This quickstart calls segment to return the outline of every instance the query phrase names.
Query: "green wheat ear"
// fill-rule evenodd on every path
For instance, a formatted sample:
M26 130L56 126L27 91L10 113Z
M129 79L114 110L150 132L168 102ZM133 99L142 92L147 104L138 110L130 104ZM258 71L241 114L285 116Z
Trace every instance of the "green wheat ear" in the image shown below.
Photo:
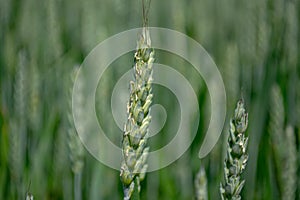
M207 188L207 179L204 167L202 166L201 166L196 176L195 183L194 181L195 187L196 200L206 200L208 199Z
M128 117L124 128L123 141L123 161L121 167L121 174L120 174L124 189L124 199L131 199L132 196L139 196L140 186L139 182L144 179L147 168L146 160L148 155L149 147L146 147L148 130L151 119L150 112L150 105L151 105L153 96L152 91L152 66L154 59L154 52L152 48L148 29L144 27L143 32L137 45L137 49L134 58L134 81L130 82L130 97L127 106L127 113Z
M151 47L151 42L148 28L148 14L151 0L142 0L143 10L143 30L141 35L137 44L137 49L134 56L134 81L130 81L130 94L129 101L127 105L127 120L125 124L122 143L123 148L123 160L121 166L121 171L120 176L123 184L124 196L124 200L135 199L140 199L140 183L145 177L146 171L148 166L146 162L148 156L149 148L147 145L148 130L151 119L150 112L150 104L151 106L153 96L152 91L152 80L154 56L154 51Z
M248 125L248 114L245 109L243 100L239 100L235 112L234 117L230 121L230 127L228 140L227 145L227 152L224 164L224 175L225 183L220 185L220 191L222 200L227 200L231 199L233 200L237 200L241 199L240 193L244 185L245 181L241 179L241 175L245 169L247 163L248 157L246 152L247 148L248 138L244 135Z

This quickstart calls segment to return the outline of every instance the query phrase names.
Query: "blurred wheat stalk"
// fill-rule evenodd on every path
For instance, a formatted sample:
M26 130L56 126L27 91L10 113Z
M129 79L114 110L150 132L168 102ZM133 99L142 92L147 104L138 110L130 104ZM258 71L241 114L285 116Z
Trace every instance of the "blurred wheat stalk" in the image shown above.
M24 194L22 192L23 188L23 182L24 176L22 176L23 169L25 165L27 129L26 126L26 117L27 109L26 111L27 97L27 92L26 88L28 81L27 71L28 63L26 51L23 49L19 51L18 58L17 72L16 74L14 88L14 98L13 105L14 113L10 121L9 148L9 160L11 177L13 184L13 188L12 192L15 196L12 198L22 199Z
M294 131L291 126L287 126L286 130L284 130L285 113L284 108L284 103L280 88L278 85L274 85L271 90L270 109L270 120L269 131L271 138L275 161L275 165L277 170L277 177L281 198L289 200L295 199L295 195L297 184L297 156L296 141Z
M294 132L294 130L292 126L288 126L286 129L285 133L286 141L285 139L286 147L286 151L284 159L286 161L283 163L283 175L282 173L283 184L282 199L289 200L294 200L296 196L295 191L296 193L297 183L297 151L295 143L296 142Z
M75 67L71 75L71 81L69 93L68 104L68 110L69 108L68 115L69 128L68 131L68 140L69 154L71 162L71 167L72 171L74 174L74 199L77 200L81 200L82 197L81 190L82 189L81 184L82 171L84 166L84 154L83 147L75 129L73 121L72 110L72 101L71 101L73 85L75 81L75 79L78 69L79 68ZM85 97L81 94L77 94L76 97L81 98L77 101L79 101ZM78 79L80 85L82 80Z

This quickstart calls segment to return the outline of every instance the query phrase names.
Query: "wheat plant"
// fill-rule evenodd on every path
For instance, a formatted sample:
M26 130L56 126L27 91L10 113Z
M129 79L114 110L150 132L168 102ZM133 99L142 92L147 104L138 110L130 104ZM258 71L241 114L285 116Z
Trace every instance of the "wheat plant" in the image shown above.
M296 141L293 128L290 126L287 127L285 131L284 130L285 113L284 108L284 102L282 94L279 85L274 85L271 91L270 108L270 118L269 133L271 137L271 141L273 149L274 155L275 160L274 160L277 172L277 177L280 194L281 198L289 200L291 199L295 199L295 195L297 184L297 179L294 177L297 177L297 156Z
M137 45L137 49L134 56L134 81L130 81L130 97L127 106L127 121L124 127L123 140L122 139L123 151L123 161L121 165L121 171L120 175L124 190L124 200L133 199L139 199L140 187L140 182L144 179L147 168L146 160L148 155L149 149L147 146L147 137L149 125L151 120L150 111L150 105L151 105L153 96L152 91L152 65L154 61L154 52L151 46L151 42L147 25L147 6L143 0L143 11L144 27Z
M240 194L245 182L241 177L242 174L245 169L247 163L248 157L246 150L247 150L248 138L244 135L248 125L248 114L245 109L243 100L242 99L238 101L234 116L230 121L230 125L229 134L227 145L227 152L224 164L224 175L225 183L220 185L220 191L222 200L237 200L241 199Z
M134 56L134 76L135 80L130 83L130 98L127 107L128 118L124 128L123 141L123 156L124 160L122 163L120 176L124 187L124 199L130 199L134 194L138 199L140 188L140 183L138 183L144 179L147 167L146 160L148 155L149 147L146 147L148 130L151 119L150 112L150 105L151 105L153 96L152 91L152 66L154 59L154 52L151 48L151 43L148 30L145 26L143 32L138 43L136 52Z
M72 171L74 174L74 199L77 200L81 200L81 182L82 172L84 165L84 150L80 140L78 136L73 122L71 102L72 91L72 87L70 87L69 95L68 110L69 108L68 115L68 120L69 124L68 133L68 140L69 154L71 163L71 167ZM76 67L71 75L71 85L73 85L75 78L76 74L78 70ZM84 98L83 94L79 94L75 96L79 98ZM79 78L78 82L82 81Z

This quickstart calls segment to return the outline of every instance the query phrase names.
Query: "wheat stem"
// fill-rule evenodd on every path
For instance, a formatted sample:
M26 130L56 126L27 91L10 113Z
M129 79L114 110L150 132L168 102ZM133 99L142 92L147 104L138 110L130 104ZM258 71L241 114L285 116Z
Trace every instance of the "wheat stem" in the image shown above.
M74 199L77 200L81 200L82 198L81 189L81 185L82 173L81 171L77 173L74 176Z
M22 180L22 170L24 166L25 159L26 143L26 137L27 139L26 132L26 122L27 116L26 112L27 98L26 92L27 80L27 58L25 50L20 50L19 55L16 78L14 86L14 115L11 117L13 118L10 122L10 133L9 137L10 149L9 155L11 176L13 182L16 189L17 190L12 192L17 195L17 199L21 199L24 194L22 190L23 189Z
M82 171L84 164L83 157L84 159L84 154L83 147L75 129L72 116L71 105L72 87L70 87L69 96L69 102L68 109L69 107L68 116L69 127L68 132L68 142L69 152L71 163L71 167L74 174L74 199L77 200L81 200L81 195L82 197L81 190L81 179ZM73 85L77 69L75 68L72 75L72 85ZM85 97L81 94L77 94L76 97L80 98L84 98ZM81 82L80 78L78 81Z

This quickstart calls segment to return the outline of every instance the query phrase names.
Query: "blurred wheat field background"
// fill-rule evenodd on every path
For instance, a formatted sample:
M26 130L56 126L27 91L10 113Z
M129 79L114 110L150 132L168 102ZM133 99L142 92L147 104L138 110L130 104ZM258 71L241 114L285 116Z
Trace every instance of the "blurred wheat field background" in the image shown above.
M201 114L197 136L190 147L181 158L167 167L158 171L147 173L145 180L141 184L141 199L195 199L194 181L200 168L206 179L208 199L221 199L219 188L224 176L224 161L229 130L229 119L233 115L237 100L243 97L249 117L249 124L246 134L249 138L248 149L249 161L242 176L245 181L241 199L300 199L300 49L300 2L296 0L255 0L251 1L229 0L166 0L162 1L152 0L149 15L149 26L169 28L184 33L201 44L213 58L221 73L225 86L227 98L227 117L221 137L211 153L200 161L198 152L208 126L210 117L210 99L207 87L202 78L189 67L189 63L183 59L163 50L155 50L155 62L171 66L189 80L197 95ZM142 26L142 6L140 0L72 0L9 0L0 0L0 7L0 154L0 199L25 199L27 190L37 199L123 199L123 190L118 171L109 168L97 161L82 145L77 137L72 118L71 103L71 94L75 74L83 60L96 45L113 35L126 30ZM112 91L119 78L133 66L133 51L120 57L105 71L105 75L99 82L96 95L96 106L98 120L103 126L109 139L116 145L121 146L122 132L114 120L110 107ZM159 149L168 143L174 135L168 133L178 129L178 124L171 123L180 115L178 102L172 92L158 85L153 85L154 103L163 105L168 115L165 126L147 142L151 150ZM156 116L156 121L163 120L163 116Z

